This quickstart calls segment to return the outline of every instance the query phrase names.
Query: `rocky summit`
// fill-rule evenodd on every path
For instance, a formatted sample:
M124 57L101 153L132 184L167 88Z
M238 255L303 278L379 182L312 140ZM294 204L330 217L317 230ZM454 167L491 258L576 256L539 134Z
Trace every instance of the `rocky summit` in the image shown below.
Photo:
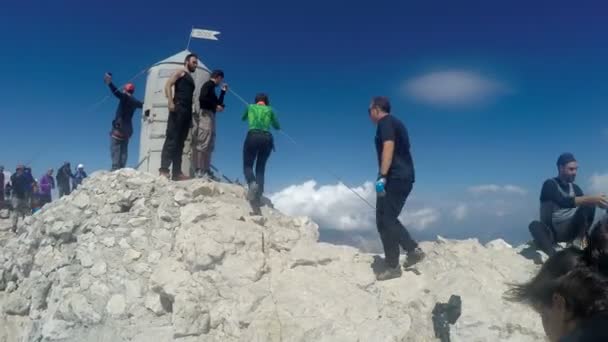
M284 341L436 341L432 317L436 303L447 303L452 295L461 296L461 316L450 328L451 341L537 341L545 338L539 316L525 306L506 301L503 296L508 284L528 280L538 267L500 239L482 246L477 240L456 241L441 239L420 244L428 257L397 279L377 282L373 271L382 264L379 256L362 253L355 248L318 242L318 226L307 218L290 218L266 205L258 216L253 214L242 187L196 180L174 183L165 179L127 169L111 173L96 173L72 194L57 201L25 220L16 235L8 231L8 220L0 221L0 311L0 342L35 341L105 342Z

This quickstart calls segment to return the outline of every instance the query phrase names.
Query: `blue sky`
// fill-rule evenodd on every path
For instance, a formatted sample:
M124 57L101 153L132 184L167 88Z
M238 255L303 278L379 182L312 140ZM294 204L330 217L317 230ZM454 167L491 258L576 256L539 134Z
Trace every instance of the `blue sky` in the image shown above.
M575 153L581 164L578 182L585 190L598 189L608 166L601 156L608 137L606 119L608 84L605 6L598 2L556 2L532 4L528 2L446 1L415 2L391 1L359 2L328 2L240 1L220 2L182 1L180 7L168 8L167 1L41 1L7 2L0 5L0 39L3 43L0 66L3 81L0 89L2 126L0 163L11 169L17 162L31 162L37 174L66 160L85 164L90 171L109 167L108 129L117 103L112 98L98 106L92 106L109 93L102 81L104 71L112 71L117 83L124 82L140 70L185 48L191 26L222 31L219 42L194 40L191 47L209 67L222 67L232 88L249 100L260 90L269 93L286 132L299 143L299 147L277 135L277 152L270 157L267 191L276 192L314 180L318 187L336 185L336 180L324 169L331 169L350 184L357 187L374 178L377 171L373 141L374 129L366 114L370 96L381 94L391 97L395 114L404 120L410 132L417 175L411 210L438 209L441 217L420 231L421 236L440 232L455 236L499 237L520 241L526 237L525 223L537 212L538 192L544 178L554 175L556 155L566 150ZM241 148L246 128L239 120L243 105L233 96L227 98L227 112L220 114L215 162L229 176L241 178ZM138 141L131 142L129 165L136 164ZM145 76L136 80L137 96L143 97ZM495 203L496 207L475 207L475 203ZM504 190L506 185L516 186L524 192ZM466 205L466 215L451 215ZM496 187L474 192L482 184ZM309 214L320 215L318 207Z

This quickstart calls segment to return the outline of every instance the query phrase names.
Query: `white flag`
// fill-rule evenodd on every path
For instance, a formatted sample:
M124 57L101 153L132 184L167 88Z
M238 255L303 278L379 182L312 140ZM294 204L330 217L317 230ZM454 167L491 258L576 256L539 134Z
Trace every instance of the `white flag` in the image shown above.
M192 29L191 37L195 38L213 40L217 40L219 39L215 36L221 33L220 32L208 30L200 29Z

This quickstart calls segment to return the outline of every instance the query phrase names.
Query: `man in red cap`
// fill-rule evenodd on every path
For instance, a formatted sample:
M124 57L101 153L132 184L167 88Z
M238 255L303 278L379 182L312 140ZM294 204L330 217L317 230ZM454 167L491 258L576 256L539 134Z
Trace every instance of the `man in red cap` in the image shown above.
M556 245L561 242L574 243L580 241L582 245L586 239L595 216L596 207L608 209L608 198L604 194L594 195L585 195L582 190L575 182L578 169L578 163L572 153L562 153L556 163L558 171L557 177L547 179L542 186L540 198L540 220L530 223L529 229L538 248L539 248L550 256L556 252Z
M119 103L114 120L112 121L111 140L112 171L126 167L128 152L128 142L133 133L132 118L136 109L143 107L143 103L134 97L135 87L132 83L127 83L121 92L112 82L112 75L107 73L104 78L105 83L108 85L113 95L119 99Z

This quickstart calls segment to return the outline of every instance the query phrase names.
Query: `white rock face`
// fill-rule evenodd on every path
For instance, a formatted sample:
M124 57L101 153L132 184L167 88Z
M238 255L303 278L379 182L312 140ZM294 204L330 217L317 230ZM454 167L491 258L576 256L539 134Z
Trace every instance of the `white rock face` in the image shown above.
M242 187L193 180L177 183L127 169L116 172L95 174L73 194L53 203L26 221L18 236L0 230L0 341L62 341L137 342L260 341L435 341L431 313L436 302L446 302L452 294L460 295L463 303L462 316L451 329L451 341L538 341L545 338L539 318L530 308L503 300L508 283L525 281L537 270L537 266L503 241L494 241L483 247L477 240L425 242L420 245L427 253L426 259L398 279L377 283L371 266L378 265L377 256L361 253L354 248L318 243L318 227L307 218L289 218L268 207L262 209L263 216L252 216Z

